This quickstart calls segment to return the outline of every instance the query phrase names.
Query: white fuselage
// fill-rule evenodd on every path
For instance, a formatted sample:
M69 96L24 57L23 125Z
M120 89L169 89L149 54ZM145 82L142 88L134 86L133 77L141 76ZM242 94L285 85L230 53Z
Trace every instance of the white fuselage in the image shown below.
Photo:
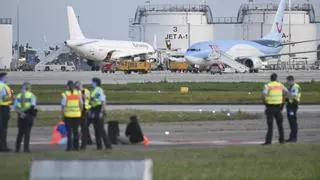
M189 48L189 50L185 53L185 57L188 62L192 64L196 64L202 66L212 65L214 62L221 61L226 58L235 60L240 59L247 59L247 58L256 60L261 61L259 57L270 54L276 54L280 52L282 48L281 46L272 47L261 44L262 43L266 43L267 41L260 41L260 44L256 42L252 41L245 41L242 40L238 41L220 41L202 42L195 44ZM268 41L273 43L277 42Z
M101 61L105 60L108 55L108 53L112 53L111 59L117 59L122 57L137 56L152 53L154 53L154 50L152 46L147 43L142 42L122 41L110 40L88 39L82 39L80 40L68 40L67 42L67 46L84 58L91 60L100 61Z

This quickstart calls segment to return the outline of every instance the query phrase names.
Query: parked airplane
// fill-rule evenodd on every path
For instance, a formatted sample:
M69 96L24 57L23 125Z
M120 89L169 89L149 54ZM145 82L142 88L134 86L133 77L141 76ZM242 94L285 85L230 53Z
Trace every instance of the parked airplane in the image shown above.
M225 63L230 66L241 72L249 71L252 72L256 72L263 66L263 62L266 58L271 57L275 58L280 56L316 52L318 51L311 51L288 53L279 54L285 45L295 44L316 41L318 40L310 40L297 42L287 43L281 43L281 39L283 35L283 21L285 10L286 5L285 0L281 0L276 13L274 22L271 31L265 36L261 39L255 40L227 40L198 42L190 46L188 50L186 51L185 56L186 59L190 64L202 66L211 66L216 63L219 62Z
M100 61L107 61L111 59L117 59L127 57L133 57L142 56L154 53L153 47L147 43L141 42L124 41L112 40L90 39L85 38L81 30L77 20L76 16L72 7L68 6L67 8L68 12L69 37L69 40L65 41L66 46L67 46L78 54L84 58L91 60Z

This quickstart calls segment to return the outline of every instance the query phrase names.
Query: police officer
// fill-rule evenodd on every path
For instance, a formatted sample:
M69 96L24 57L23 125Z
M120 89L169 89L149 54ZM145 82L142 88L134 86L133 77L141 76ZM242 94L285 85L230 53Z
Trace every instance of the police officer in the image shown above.
M81 94L82 99L84 106L82 111L81 130L81 135L82 133L81 140L81 149L85 149L87 144L92 144L92 140L90 134L89 128L90 124L89 111L91 106L90 105L90 97L91 95L89 90L83 87L80 81L76 81L75 84L76 88Z
M288 76L287 79L287 87L291 94L290 98L286 98L286 102L287 116L289 123L291 131L289 137L290 138L285 141L288 142L296 142L297 140L297 134L298 128L297 119L297 115L298 105L300 101L301 93L301 89L299 84L295 83L294 78L293 76Z
M11 149L7 147L7 136L8 122L10 118L10 105L12 104L13 98L13 93L9 86L5 83L7 83L7 73L0 73L0 152L8 152L12 151Z
M266 112L268 130L266 135L265 142L265 143L261 145L268 145L272 144L273 124L273 118L275 118L277 123L279 134L279 143L282 144L284 143L284 138L283 119L282 112L283 102L283 98L284 94L288 95L289 92L287 88L281 83L277 81L277 75L278 74L274 73L271 76L271 81L264 86L263 95L263 100L266 107L265 114Z
M100 150L102 149L102 144L101 140L102 138L106 149L111 149L112 147L111 142L105 130L104 125L104 114L106 98L103 90L101 87L101 80L98 78L93 78L92 81L92 85L94 89L91 94L91 107L90 111L91 117L93 121L94 128L96 140L97 149Z
M18 94L15 100L14 107L18 114L18 132L16 140L15 152L19 153L22 140L23 137L24 139L24 152L30 152L29 147L30 139L30 135L34 120L34 118L36 115L36 108L35 110L36 102L36 97L31 91L31 85L28 83L24 83L21 90L21 93Z
M62 113L66 127L67 131L67 147L66 151L77 150L79 150L79 136L78 130L81 123L81 112L83 108L83 104L80 92L79 91L75 89L75 85L72 81L68 81L67 84L67 88L68 90L63 93L62 94L62 99L61 103L62 109Z

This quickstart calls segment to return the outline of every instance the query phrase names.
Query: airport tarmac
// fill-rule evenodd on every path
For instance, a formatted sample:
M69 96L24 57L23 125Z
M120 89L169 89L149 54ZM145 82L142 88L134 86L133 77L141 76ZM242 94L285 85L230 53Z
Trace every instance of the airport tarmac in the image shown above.
M107 105L106 108L108 110L124 110L128 109L139 110L165 111L170 111L193 112L201 112L199 111L206 112L204 111L211 112L225 111L233 112L237 112L241 111L242 112L259 113L263 113L265 109L265 106L261 105ZM320 105L300 105L299 108L299 112L306 113L320 113ZM46 111L56 111L60 110L60 106L58 105L40 105L37 107L41 110ZM284 110L285 112L285 107Z
M255 145L263 143L266 131L266 122L264 116L256 120L232 121L214 121L192 122L160 123L145 123L141 125L145 135L149 136L150 143L150 147L136 146L129 148L125 146L117 145L115 149L155 150L162 149L200 147L214 147L232 145ZM299 113L299 126L298 143L320 143L320 120L319 122L320 113ZM37 152L63 150L64 146L52 145L49 144L53 127L34 127L32 131L31 146L32 151ZM10 128L8 132L8 140L10 147L14 147L14 143L17 132L17 128ZM290 129L286 118L284 118L285 135L287 139ZM273 142L277 144L278 134L277 129L274 122L274 138ZM120 125L121 135L122 135L126 125L122 124ZM90 148L95 148L95 146L91 146ZM93 135L93 131L91 128L91 132Z
M69 80L80 80L84 83L89 84L92 77L98 77L102 79L103 83L108 84L118 84L135 83L158 82L164 81L169 82L264 82L268 81L270 76L271 72L251 73L239 73L237 74L235 73L219 75L212 75L208 73L195 74L191 73L174 73L163 71L165 72L154 72L147 74L135 74L125 75L121 72L117 72L114 74L104 74L100 72L82 71L84 72L10 72L8 77L11 84L20 84L27 81L33 84L65 84ZM298 82L310 82L312 79L316 81L320 81L320 70L313 71L293 71L289 72L285 71L273 71L277 73L281 81L285 81L286 76L290 74L295 76Z

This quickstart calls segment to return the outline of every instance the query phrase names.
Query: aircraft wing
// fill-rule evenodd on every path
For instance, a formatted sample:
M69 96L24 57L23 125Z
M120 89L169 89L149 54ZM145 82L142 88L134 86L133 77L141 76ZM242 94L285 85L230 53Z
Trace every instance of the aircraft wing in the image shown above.
M268 55L258 56L261 58L268 58L266 57L278 58L280 56L291 56L291 57L296 55L297 54L302 54L311 53L320 52L320 50L314 50L310 51L296 52L288 53L284 53L276 54Z
M313 40L309 40L299 41L287 43L283 43L278 46L292 45L303 43L311 42L320 41L320 39L317 39Z
M114 51L112 54L112 58L110 59L116 59L125 57L136 56L147 54L152 52L140 51Z

